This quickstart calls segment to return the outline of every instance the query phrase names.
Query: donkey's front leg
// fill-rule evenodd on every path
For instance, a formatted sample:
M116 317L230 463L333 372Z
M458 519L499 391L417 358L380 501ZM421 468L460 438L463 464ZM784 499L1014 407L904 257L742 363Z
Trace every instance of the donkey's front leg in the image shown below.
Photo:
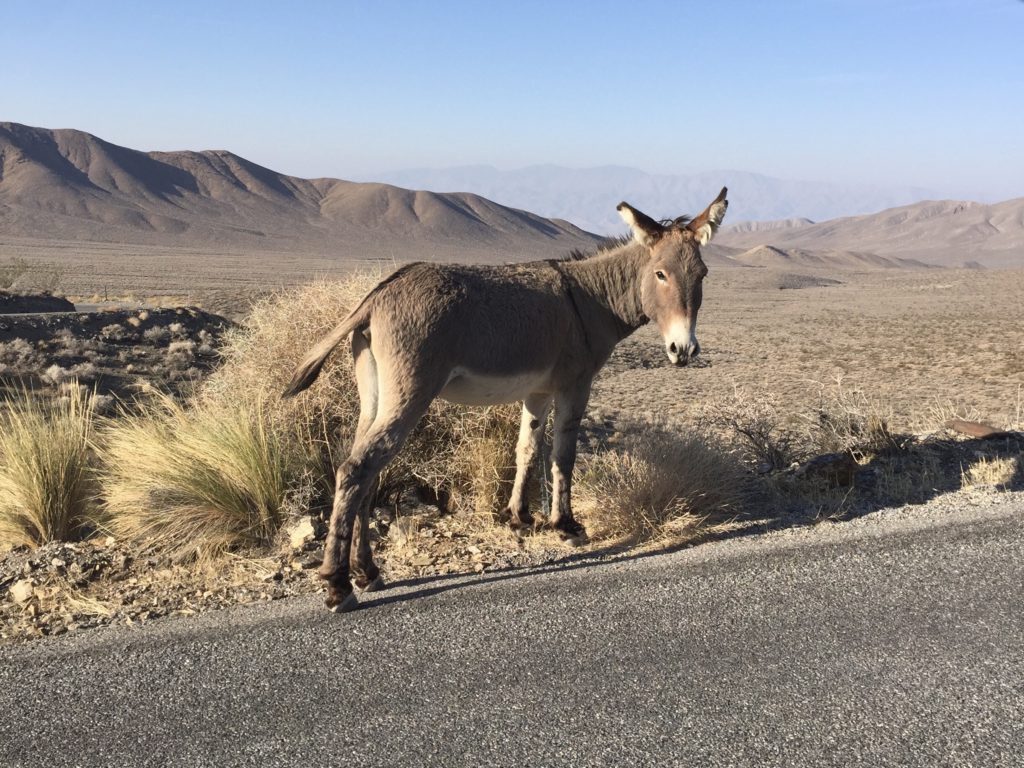
M532 470L535 466L535 460L538 449L543 440L547 417L553 398L548 394L530 394L524 401L516 455L516 476L507 511L511 528L518 530L529 528L533 523L533 518L528 507L527 497Z
M560 532L564 538L579 543L586 538L585 529L574 518L571 507L571 489L572 475L576 457L579 427L590 395L590 381L579 390L568 393L556 395L553 433L552 468L552 507L549 524Z

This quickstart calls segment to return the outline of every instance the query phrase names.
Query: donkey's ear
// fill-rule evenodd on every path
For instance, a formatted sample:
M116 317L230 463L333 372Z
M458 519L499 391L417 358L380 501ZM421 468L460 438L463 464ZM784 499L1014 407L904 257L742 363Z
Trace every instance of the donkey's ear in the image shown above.
M701 245L705 245L709 242L724 218L728 205L727 196L727 188L723 187L717 198L710 204L706 210L692 220L687 226Z
M617 207L618 212L630 228L636 241L645 246L651 246L661 237L665 230L663 226L657 222L625 202L621 202Z

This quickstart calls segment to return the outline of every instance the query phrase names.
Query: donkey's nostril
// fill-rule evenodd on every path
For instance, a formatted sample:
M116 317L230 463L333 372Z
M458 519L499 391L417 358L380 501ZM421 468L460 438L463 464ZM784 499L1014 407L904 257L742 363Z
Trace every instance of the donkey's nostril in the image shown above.
M678 350L677 346L675 342L671 342L673 343L670 343L668 349L670 353L674 354L678 354Z

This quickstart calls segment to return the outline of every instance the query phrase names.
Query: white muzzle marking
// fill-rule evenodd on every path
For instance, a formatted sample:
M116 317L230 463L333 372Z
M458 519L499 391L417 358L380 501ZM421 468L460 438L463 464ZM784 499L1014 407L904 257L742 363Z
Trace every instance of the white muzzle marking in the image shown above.
M685 365L697 352L699 347L695 333L695 321L688 318L681 318L673 321L664 335L667 355L672 365Z

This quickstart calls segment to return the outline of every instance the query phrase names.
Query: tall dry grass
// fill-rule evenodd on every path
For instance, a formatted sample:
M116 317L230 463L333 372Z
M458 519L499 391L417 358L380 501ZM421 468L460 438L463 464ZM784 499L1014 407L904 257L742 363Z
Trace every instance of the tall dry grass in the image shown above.
M43 399L25 391L17 400L7 404L0 414L0 543L11 545L35 545L55 540L75 539L90 530L97 522L92 448L96 397L94 392L74 384L65 389L65 394L55 399Z
M149 543L178 559L207 559L241 547L265 546L272 542L284 518L285 505L300 463L271 425L259 398L228 404L200 403L186 406L165 396L140 406L140 412L110 423L103 435L103 489L112 532L119 536Z
M579 475L573 489L580 518L587 526L592 539L601 542L632 544L655 540L670 543L680 543L698 538L716 527L727 525L742 513L752 491L751 475L728 449L709 435L685 434L661 425L634 425L627 429L623 443L610 451L581 457Z

